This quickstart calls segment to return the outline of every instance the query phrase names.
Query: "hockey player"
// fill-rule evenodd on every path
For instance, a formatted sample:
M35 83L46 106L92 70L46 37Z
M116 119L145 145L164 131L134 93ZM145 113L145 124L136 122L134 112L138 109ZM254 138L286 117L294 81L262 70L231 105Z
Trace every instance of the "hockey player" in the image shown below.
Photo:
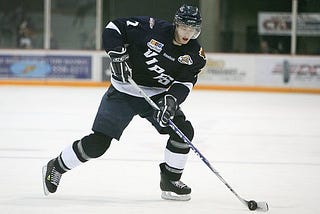
M161 134L167 134L168 138L164 154L164 162L160 164L160 187L162 191L162 198L172 200L190 200L191 188L184 184L180 179L187 160L187 156L190 149L188 145L181 140L179 136L168 127L168 122L170 118L191 141L194 135L193 125L186 118L179 106L187 97L197 80L197 76L206 61L204 53L197 40L201 30L201 17L197 7L183 5L176 12L173 23L149 17L119 18L108 23L103 32L103 42L105 50L111 58L111 68L112 72L111 85L102 99L92 127L92 133L76 141L65 149L55 158L49 161L43 168L43 181L45 194L53 193L57 190L62 174L93 158L97 158L104 154L109 147L112 139L119 140L123 132L134 116L138 115L148 120L157 130ZM128 81L130 76L158 105L160 110L156 111L148 104Z

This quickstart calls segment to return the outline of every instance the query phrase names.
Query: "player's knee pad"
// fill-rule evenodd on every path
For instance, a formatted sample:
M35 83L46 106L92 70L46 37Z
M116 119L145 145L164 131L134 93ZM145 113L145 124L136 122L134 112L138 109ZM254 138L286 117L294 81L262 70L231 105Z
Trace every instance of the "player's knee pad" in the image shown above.
M189 145L182 140L176 133L172 133L174 134L170 134L170 137L167 143L167 144L166 148L175 153L186 154L188 153L190 149ZM183 120L179 120L181 121L176 122L177 127L179 128L191 142L194 136L194 130L192 125L189 121Z
M99 133L95 132L95 133L89 135L82 138L80 142L84 153L90 158L97 158L104 154L106 152L110 145L112 138L101 133Z
M183 133L191 142L194 136L194 129L190 121L180 119L182 120L178 120L174 121L175 124ZM171 138L177 141L182 141L183 143L183 141L174 131L174 134L170 134L170 138Z

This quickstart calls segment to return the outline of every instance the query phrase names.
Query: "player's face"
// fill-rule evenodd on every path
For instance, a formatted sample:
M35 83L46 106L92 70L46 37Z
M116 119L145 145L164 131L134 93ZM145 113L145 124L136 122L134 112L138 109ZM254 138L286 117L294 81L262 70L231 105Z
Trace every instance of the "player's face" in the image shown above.
M176 25L175 36L175 41L179 43L180 44L187 44L193 36L197 33L196 29L190 26L182 24L178 24L180 25Z

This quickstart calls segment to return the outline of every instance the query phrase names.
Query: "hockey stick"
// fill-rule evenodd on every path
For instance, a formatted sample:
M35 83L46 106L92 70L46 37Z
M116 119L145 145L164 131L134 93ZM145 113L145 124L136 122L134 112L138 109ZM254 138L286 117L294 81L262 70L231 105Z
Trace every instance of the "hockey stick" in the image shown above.
M257 202L253 200L248 201L248 200L243 199L226 181L219 173L209 162L201 153L191 142L175 124L170 120L169 121L169 125L172 130L186 143L190 146L190 147L195 153L210 169L225 185L246 207L250 210L264 211L265 212L269 210L267 202ZM129 82L139 93L155 110L159 110L159 107L152 100L135 82L130 76L128 79Z

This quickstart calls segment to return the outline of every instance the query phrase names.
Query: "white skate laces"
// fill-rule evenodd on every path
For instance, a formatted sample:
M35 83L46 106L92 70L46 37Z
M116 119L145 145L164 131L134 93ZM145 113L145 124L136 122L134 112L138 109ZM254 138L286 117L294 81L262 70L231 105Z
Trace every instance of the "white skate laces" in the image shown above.
M58 172L55 168L56 167L53 167L50 174L48 175L47 180L51 183L56 186L58 186L61 178L62 174Z

